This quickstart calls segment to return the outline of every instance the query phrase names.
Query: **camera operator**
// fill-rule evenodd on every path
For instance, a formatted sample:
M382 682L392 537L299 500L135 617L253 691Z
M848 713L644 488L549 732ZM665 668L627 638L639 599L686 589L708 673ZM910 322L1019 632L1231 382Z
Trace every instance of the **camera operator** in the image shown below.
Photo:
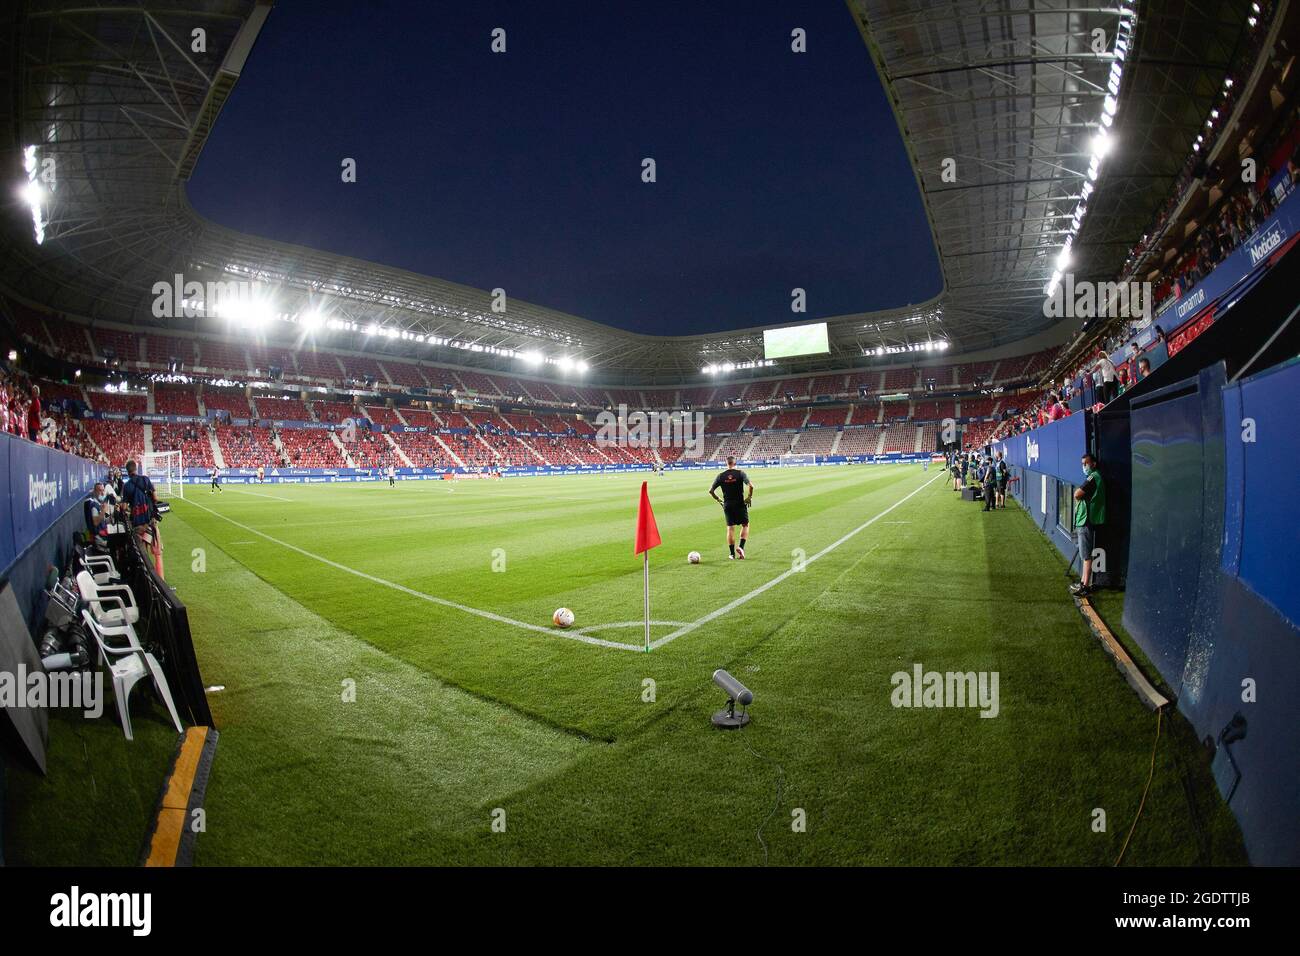
M146 475L138 474L135 460L129 460L126 465L127 477L122 483L122 498L129 515L129 520L134 532L153 555L158 577L163 578L162 544L158 524L160 520L158 512L156 494L151 481Z

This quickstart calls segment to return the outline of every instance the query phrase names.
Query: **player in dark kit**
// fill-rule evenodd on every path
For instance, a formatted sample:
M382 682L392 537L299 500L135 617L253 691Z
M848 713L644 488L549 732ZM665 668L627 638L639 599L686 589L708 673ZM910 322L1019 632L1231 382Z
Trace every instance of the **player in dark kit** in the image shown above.
M731 559L744 559L749 526L748 505L752 503L753 485L743 471L736 469L734 455L727 458L728 467L716 477L710 489L710 495L723 506L727 529L727 541ZM738 525L741 529L739 544L735 542L734 529ZM722 498L718 499L717 491L722 488Z

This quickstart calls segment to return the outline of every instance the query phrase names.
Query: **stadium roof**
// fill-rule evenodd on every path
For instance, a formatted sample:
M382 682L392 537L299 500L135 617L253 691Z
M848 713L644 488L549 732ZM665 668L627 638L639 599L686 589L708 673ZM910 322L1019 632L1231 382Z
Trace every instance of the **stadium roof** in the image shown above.
M252 282L273 292L274 311L293 321L311 314L334 345L414 354L458 364L517 369L516 355L527 353L585 361L606 381L670 382L697 378L702 365L744 366L762 358L762 329L682 337L641 336L515 299L505 314L493 311L491 293L393 268L240 233L207 221L188 206L183 187L271 9L271 0L210 0L85 4L56 0L32 0L9 26L13 95L3 99L12 156L35 144L34 163L55 159L55 180L44 196L44 243L34 243L31 210L21 202L6 207L0 280L14 292L64 312L131 323L201 326L213 319L158 319L151 314L155 284L181 273L187 280ZM957 0L940 4L886 0L849 0L899 121L928 216L944 278L944 292L919 306L830 318L830 355L782 362L791 371L857 365L874 350L945 338L960 352L1010 342L1044 329L1043 293L1068 238L1077 278L1111 278L1174 181L1229 66L1242 48L1249 0L1220 0L1191 7L1168 0L1118 5L1074 0ZM1110 139L1117 144L1093 184L1088 173L1095 137L1111 113ZM1118 100L1107 103L1115 67L1123 70ZM194 53L195 30L204 30L205 54ZM944 177L944 159L955 160L954 176ZM285 325L284 338L309 331Z

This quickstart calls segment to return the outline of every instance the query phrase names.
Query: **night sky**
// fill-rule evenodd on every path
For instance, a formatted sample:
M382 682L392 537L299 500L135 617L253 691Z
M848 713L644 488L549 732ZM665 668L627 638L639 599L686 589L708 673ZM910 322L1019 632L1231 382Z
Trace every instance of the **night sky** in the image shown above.
M282 2L274 8L189 184L189 198L200 214L234 228L489 289L624 329L673 334L717 331L906 305L937 294L941 280L913 175L865 45L844 2L667 3L589 2ZM790 289L807 288L808 314L790 313ZM507 31L507 53L490 53L490 32L499 25ZM807 30L807 54L789 51L794 27ZM339 179L344 156L357 160L357 183ZM642 158L656 159L658 182L641 182Z

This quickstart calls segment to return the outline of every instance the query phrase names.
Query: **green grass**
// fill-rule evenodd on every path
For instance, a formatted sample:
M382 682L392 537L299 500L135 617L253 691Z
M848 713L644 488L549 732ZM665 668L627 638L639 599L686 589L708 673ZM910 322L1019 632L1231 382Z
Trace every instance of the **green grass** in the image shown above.
M199 658L221 734L196 861L201 864L625 864L1111 864L1119 852L1146 782L1156 725L1093 640L1067 595L1060 557L1020 510L983 514L915 466L758 470L749 559L727 561L719 508L705 495L710 475L680 472L649 483L664 546L652 553L652 598L656 640L766 585L875 516L884 515L810 565L650 653L583 644L548 628L555 607L573 608L579 629L614 624L591 635L630 645L641 641L641 568L631 551L639 477L618 475L477 482L230 488L221 496L196 487L165 522L169 580L188 605ZM1243 863L1240 834L1177 719L1165 722L1150 795L1125 858L1125 865ZM970 709L895 709L889 676L920 662L927 670L998 671L1001 713L989 720ZM752 725L738 734L715 731L708 716L723 703L709 676L725 666L755 690ZM539 632L432 602L430 596L547 629ZM1094 807L1107 811L1107 831L1092 831ZM505 833L490 830L497 808L505 811ZM791 829L795 810L807 816L806 832ZM346 681L355 682L356 702L341 699ZM683 560L692 548L705 555L699 567ZM28 811L24 837L40 830Z

